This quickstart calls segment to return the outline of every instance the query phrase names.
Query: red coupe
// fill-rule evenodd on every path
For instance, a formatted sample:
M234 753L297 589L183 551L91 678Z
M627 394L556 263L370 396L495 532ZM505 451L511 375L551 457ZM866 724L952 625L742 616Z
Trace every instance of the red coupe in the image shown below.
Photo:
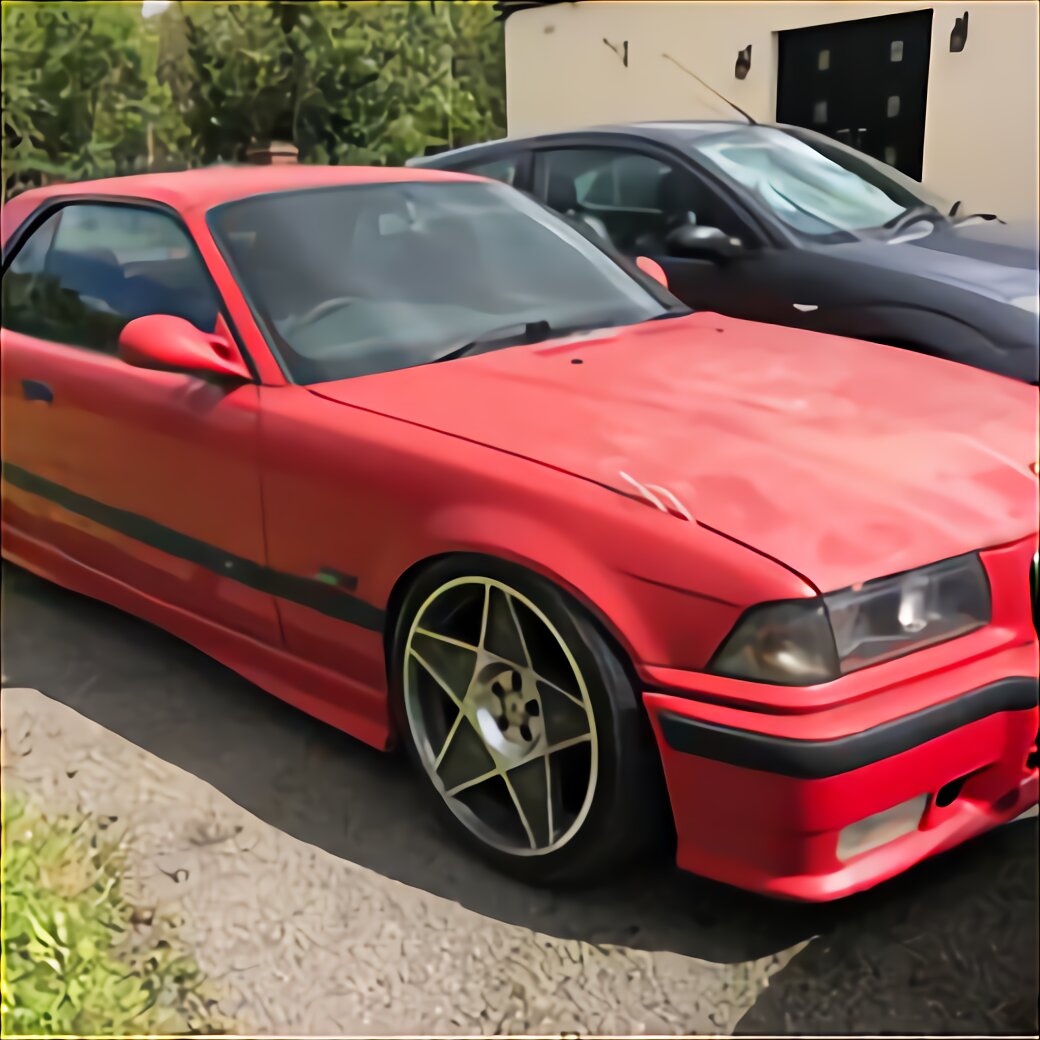
M580 882L645 852L673 820L680 867L773 895L818 901L857 891L1021 813L1037 801L1037 643L1029 584L1038 546L1036 390L1018 382L901 350L688 311L643 269L619 267L567 223L504 184L438 171L292 167L214 169L49 187L20 194L3 208L3 556L19 566L161 625L291 703L381 749L402 741L416 762L432 804L465 840L500 867L535 882Z

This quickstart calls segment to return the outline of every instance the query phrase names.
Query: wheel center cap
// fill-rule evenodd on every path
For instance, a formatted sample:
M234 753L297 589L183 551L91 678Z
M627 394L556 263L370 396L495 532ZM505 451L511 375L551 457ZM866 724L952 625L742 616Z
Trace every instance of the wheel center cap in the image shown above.
M469 702L473 720L486 745L505 761L514 762L526 757L544 737L538 692L533 679L526 671L497 663L485 670L470 694Z
M525 709L523 699L518 694L510 693L502 700L503 711L508 721L517 725L523 723L527 718L527 713Z

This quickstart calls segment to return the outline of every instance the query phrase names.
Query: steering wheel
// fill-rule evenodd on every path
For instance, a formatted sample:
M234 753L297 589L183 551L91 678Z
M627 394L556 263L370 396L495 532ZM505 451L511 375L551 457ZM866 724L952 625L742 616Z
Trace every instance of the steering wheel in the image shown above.
M326 299L301 315L289 319L286 323L286 331L291 332L317 321L336 310L356 302L356 298L351 296L343 296Z

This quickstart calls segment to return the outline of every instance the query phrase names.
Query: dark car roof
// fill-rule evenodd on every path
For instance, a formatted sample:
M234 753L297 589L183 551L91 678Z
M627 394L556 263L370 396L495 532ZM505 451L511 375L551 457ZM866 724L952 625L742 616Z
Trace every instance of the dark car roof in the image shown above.
M407 161L410 166L433 166L470 155L476 157L485 151L508 152L510 148L585 135L614 134L673 144L679 136L683 138L749 126L746 120L721 120L652 120L623 123L600 124L499 139L466 146ZM778 129L787 129L782 124L755 124Z
M676 131L682 131L684 135L713 132L723 129L745 127L749 125L747 121L734 119L728 120L651 120L627 123L605 124L597 125L588 129L595 132L620 132L655 138L659 138L673 136Z

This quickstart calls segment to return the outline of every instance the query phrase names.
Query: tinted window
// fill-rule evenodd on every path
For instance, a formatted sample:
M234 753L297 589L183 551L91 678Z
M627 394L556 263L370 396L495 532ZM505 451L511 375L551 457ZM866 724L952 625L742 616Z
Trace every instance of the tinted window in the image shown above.
M614 246L630 254L667 255L666 234L681 224L694 223L719 228L731 235L747 237L747 229L724 202L687 169L644 153L615 149L575 148L546 151L539 156L546 201L552 208L571 217L600 227Z
M96 204L72 204L57 211L25 241L3 278L3 323L6 328L48 340L113 353L121 330L129 320L149 314L170 314L184 318L204 331L213 331L219 307L214 287L187 234L171 216L142 208Z
M363 185L260 196L220 207L210 216L218 239L230 255L256 311L294 378L304 384L425 364L462 344L505 328L520 329L531 322L548 322L553 329L592 328L640 322L678 303L651 280L634 278L578 233L524 194L499 184L414 182Z
M511 185L515 184L520 160L518 154L492 161L473 164L459 168L464 172L479 176L487 177Z
M606 151L586 152L555 153L550 158L551 167L577 163L584 168L575 179L579 203L587 203L634 208L655 209L659 207L659 191L661 180L670 171L670 165L650 156L636 153L623 153Z

